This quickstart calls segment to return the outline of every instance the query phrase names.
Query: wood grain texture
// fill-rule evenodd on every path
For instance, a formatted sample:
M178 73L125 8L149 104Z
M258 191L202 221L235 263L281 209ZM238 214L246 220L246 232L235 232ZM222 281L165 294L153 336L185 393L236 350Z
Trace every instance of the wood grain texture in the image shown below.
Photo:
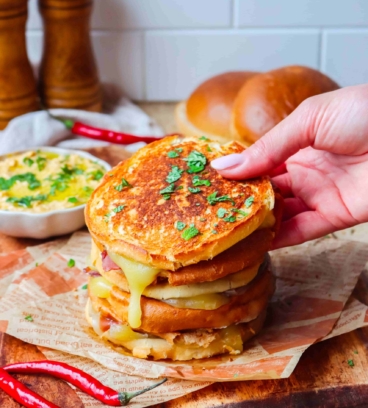
M12 118L25 113L37 110L39 106L35 79L33 73L27 54L25 36L25 27L27 16L27 0L2 0L0 3L0 107L0 129L3 129Z
M61 380L46 375L36 374L31 375L23 374L13 374L15 378L23 383L30 389L42 396L46 399L61 407L76 408L83 408L84 405L74 390L68 384ZM36 346L31 345L6 334L0 332L0 366L16 362L25 362L45 359L45 356L38 350ZM0 408L14 408L22 406L0 389Z
M44 26L44 46L40 69L40 90L42 101L47 108L69 108L93 111L101 111L102 105L101 89L89 32L90 28L89 21L92 8L92 0L38 0Z
M368 408L368 328L362 328L311 346L302 356L293 374L288 379L278 380L252 381L221 383L217 383L180 398L153 407L158 408L207 408L214 407L245 408ZM88 151L113 165L128 157L129 153L122 148L117 146L92 148ZM0 252L7 252L13 249L19 249L29 245L40 244L38 240L20 240L8 237L0 236ZM368 274L363 272L354 291L355 298L368 305ZM3 405L0 398L0 408L17 407L20 405ZM348 362L351 358L354 362L354 367L350 367ZM17 351L17 358L25 358ZM69 403L60 407L73 407ZM31 346L23 343L25 347Z
M284 408L288 407L303 408L368 408L368 327L366 327L313 345L303 354L293 374L288 379L221 383L217 383L188 395L156 406L154 408L208 408L212 407L245 408ZM354 292L355 297L363 303L368 304L368 273L363 271ZM348 360L353 360L354 368L348 364Z

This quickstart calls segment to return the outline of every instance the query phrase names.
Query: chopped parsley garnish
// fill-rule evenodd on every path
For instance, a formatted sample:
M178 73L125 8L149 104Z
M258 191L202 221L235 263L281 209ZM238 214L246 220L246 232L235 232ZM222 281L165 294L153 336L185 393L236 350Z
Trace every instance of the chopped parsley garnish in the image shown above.
M221 202L230 201L234 206L235 204L234 200L227 195L217 197L218 192L216 191L208 196L207 199L210 205L214 205L219 202Z
M46 164L46 158L44 157L38 156L36 160L37 166L38 166L38 170L41 171L45 168Z
M175 151L169 151L167 154L168 157L171 158L175 158L179 157L179 154Z
M91 194L93 192L93 188L92 188L88 186L84 186L83 189L86 193Z
M184 171L185 170L181 170L178 166L172 166L172 170L169 173L166 179L166 182L171 183L173 183L181 178L182 174Z
M70 269L71 268L75 266L75 260L71 258L70 258L67 263L67 265Z
M214 227L217 227L218 225L218 223L214 223Z
M86 284L82 286L81 289L84 290L88 289L88 284Z
M233 223L234 222L236 221L236 217L234 215L230 215L222 219L224 220L224 221Z
M33 165L34 161L35 160L30 159L32 158L26 157L23 159L23 163L30 167Z
M354 367L354 365L355 365L353 360L351 359L350 358L347 362L350 367Z
M175 191L183 189L183 186L180 186L176 187L174 183L171 183L170 185L161 190L160 189L160 194L162 195L165 200L169 200L171 197L171 193L172 195Z
M219 233L215 230L212 230L211 232L212 234L216 234Z
M101 170L97 170L95 171L90 173L91 177L92 175L93 180L99 181L103 176L104 174Z
M28 315L24 317L25 320L31 322L35 321L34 320L32 316L33 315Z
M200 186L211 186L211 184L210 180L204 179L202 179L202 181L198 175L195 175L192 180L192 182L195 187Z
M242 210L238 209L233 209L230 211L237 213L238 213L244 217L248 216L250 214Z
M62 192L66 190L69 187L68 182L72 180L76 174L77 175L83 174L83 170L76 167L71 167L67 165L65 165L61 168L61 172L57 174L57 177L53 178L48 176L47 180L49 180L52 182L50 191L50 195L55 195L56 190ZM98 171L103 175L103 174L99 169ZM92 174L94 173L89 173Z
M159 191L161 192L158 192L162 195L165 200L169 200L171 198L171 194L173 194L174 193L176 188L174 183L171 184L165 188Z
M75 197L69 197L68 200L68 202L73 203L77 203L78 201L79 200Z
M219 208L217 212L217 216L220 218L226 217L224 216L227 214L227 210L223 208Z
M35 267L38 267L39 265L39 263L37 261L35 264Z
M115 190L119 191L119 192L123 190L125 187L132 188L132 186L126 179L122 178L122 182L118 185L115 188Z
M85 172L81 169L76 167L71 167L67 165L64 165L61 169L63 174L66 175L70 176L83 174ZM93 175L95 172L89 174ZM100 170L96 170L99 171L100 173Z
M167 155L170 158L175 158L179 157L179 154L183 152L183 149L181 148L175 148L177 149L168 152Z
M208 152L212 152L212 150L208 144L206 147L206 149Z
M188 189L192 194L196 194L202 191L201 190L201 189L197 187L193 188L192 187L188 187Z
M29 208L31 207L31 203L35 201L44 201L47 199L47 195L40 195L42 194L35 196L25 196L20 198L12 197L7 198L6 202L10 202L19 206L21 206Z
M125 205L121 205L117 207L112 210L114 213L118 213L122 211L125 207Z
M109 213L105 214L105 220L106 224L108 222L110 218L113 213L118 213L122 211L126 206L127 205L121 205L116 207Z
M202 135L199 139L199 140L208 141L210 140L206 137L204 135L203 137Z
M356 350L355 349L354 354L358 354L358 351Z
M180 221L177 221L175 224L176 229L180 231L182 231L186 226L186 224Z
M28 183L28 189L33 190L39 187L40 187L41 183L35 176L33 173L25 173L21 174L15 175L7 179L0 177L0 190L8 190L17 182L15 181L26 182Z
M187 241L198 235L200 233L198 229L196 229L196 227L192 225L188 229L184 230L181 236L183 239Z
M248 208L253 204L254 200L254 196L250 196L245 200L245 204L246 208Z
M187 171L189 172L187 173L197 173L203 171L207 163L207 158L201 153L195 150L193 150L188 156L188 157L183 159L186 161L189 168Z

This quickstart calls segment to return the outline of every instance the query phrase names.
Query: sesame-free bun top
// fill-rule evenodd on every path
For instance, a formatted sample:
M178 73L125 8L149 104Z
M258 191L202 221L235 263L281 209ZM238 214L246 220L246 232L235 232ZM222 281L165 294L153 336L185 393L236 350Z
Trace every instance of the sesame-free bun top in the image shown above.
M99 187L95 190L86 206L86 222L94 241L107 250L150 266L172 270L204 260L210 259L243 239L258 228L274 205L274 191L268 177L242 181L227 180L210 167L210 161L223 155L242 152L243 147L234 141L225 145L205 140L172 136L150 144L141 149L130 158L117 166L107 173Z
M247 71L239 72L229 72L214 76L201 84L191 93L187 101L180 102L177 106L175 111L176 123L179 131L188 136L199 136L204 135L222 142L233 140L238 141L245 146L252 144L287 116L302 102L309 97L338 89L338 85L331 79L317 70L302 66L286 66L281 68L263 73L259 73Z
M246 81L255 75L255 72L247 71L238 71L236 72L229 72L214 76L201 84L193 91L188 100L177 107L176 114L176 118L181 132L189 136L200 136L204 134L216 139L223 138L227 139L231 138L230 129L231 116L234 100L239 91Z
M338 84L327 76L316 70L302 66L288 66L252 77L244 84L237 95L233 104L231 127L231 132L234 139L241 140L247 144L252 144L286 117L305 100L312 96L335 90L339 88Z

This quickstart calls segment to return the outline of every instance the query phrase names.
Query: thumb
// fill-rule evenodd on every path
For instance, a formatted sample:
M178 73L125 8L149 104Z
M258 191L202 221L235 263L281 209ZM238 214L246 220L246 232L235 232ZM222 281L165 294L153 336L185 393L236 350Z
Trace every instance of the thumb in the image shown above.
M319 102L318 98L311 98L302 103L298 108L260 139L240 154L233 154L216 159L211 162L211 166L223 176L228 178L237 179L245 179L267 174L285 162L291 156L300 150L313 144L314 140L314 112L318 111L317 106Z

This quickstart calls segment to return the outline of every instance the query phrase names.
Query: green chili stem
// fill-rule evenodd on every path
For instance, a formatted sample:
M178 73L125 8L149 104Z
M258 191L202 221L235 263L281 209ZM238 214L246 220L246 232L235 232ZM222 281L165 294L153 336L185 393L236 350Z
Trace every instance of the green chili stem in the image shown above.
M131 399L137 396L147 392L159 386L168 380L165 377L163 380L148 387L139 391L133 392L132 393L126 392L119 392L119 397L118 397L121 404L121 406L125 406L129 403Z

